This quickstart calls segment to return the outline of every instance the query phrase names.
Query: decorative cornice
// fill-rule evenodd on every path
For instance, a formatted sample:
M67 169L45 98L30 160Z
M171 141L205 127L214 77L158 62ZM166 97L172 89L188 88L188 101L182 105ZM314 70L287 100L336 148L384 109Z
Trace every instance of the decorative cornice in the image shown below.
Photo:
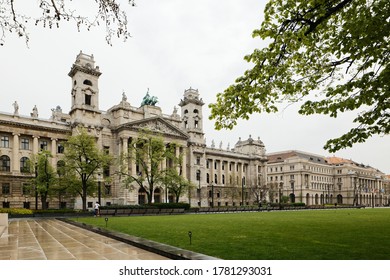
M18 122L9 121L5 120L0 120L0 125L5 125L22 128L29 129L33 129L43 131L48 131L52 132L69 134L71 132L70 127L71 126L67 125L67 129L63 129L55 127L49 127L37 124L33 124Z
M93 75L99 77L102 73L94 69L90 68L83 67L79 65L75 64L74 63L69 73L67 74L71 77L73 77L76 73L78 71L88 74Z
M191 103L194 104L202 106L205 104L202 99L186 98L186 97L183 99L181 99L180 103L177 105L181 106L181 107Z

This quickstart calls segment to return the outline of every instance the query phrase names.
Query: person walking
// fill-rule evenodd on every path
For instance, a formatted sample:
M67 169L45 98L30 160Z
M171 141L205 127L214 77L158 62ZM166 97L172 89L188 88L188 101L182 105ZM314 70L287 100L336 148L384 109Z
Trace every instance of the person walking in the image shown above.
M99 212L100 208L99 210L100 206L101 205L97 202L96 201L94 208L94 216L97 217L95 216L100 216L100 210Z

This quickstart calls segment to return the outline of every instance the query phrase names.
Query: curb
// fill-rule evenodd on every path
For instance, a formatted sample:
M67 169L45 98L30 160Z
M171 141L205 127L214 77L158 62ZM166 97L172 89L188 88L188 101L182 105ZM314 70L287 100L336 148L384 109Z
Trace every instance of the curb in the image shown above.
M174 260L220 260L217 258L195 252L160 243L153 241L117 232L114 232L82 223L77 222L64 218L55 218L58 220L102 235L125 243L160 255L168 258Z

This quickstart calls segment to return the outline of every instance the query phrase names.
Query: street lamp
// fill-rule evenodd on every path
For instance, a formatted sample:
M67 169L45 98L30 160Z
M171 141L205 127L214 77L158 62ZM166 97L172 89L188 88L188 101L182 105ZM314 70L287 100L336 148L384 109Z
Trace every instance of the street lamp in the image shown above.
M101 205L101 175L102 174L98 173L98 204Z

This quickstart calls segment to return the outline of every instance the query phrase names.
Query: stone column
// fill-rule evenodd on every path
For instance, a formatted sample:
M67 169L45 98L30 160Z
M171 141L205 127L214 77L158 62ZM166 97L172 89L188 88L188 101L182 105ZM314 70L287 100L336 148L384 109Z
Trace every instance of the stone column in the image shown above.
M34 155L38 154L39 150L38 139L39 141L39 136L32 136L33 138L33 144L32 151Z
M222 185L222 167L223 161L221 160L219 160L219 165L217 171L218 184L221 185Z
M212 184L210 183L214 182L214 161L216 160L212 159L210 161L210 180L209 184Z
M51 146L52 162L52 166L55 167L56 167L57 161L57 139L53 138L50 140L52 141Z
M188 148L184 147L180 149L182 149L182 174L183 178L187 179L187 149ZM195 177L196 179L196 174Z
M175 145L175 157L178 158L180 157L180 149L179 147ZM176 168L178 173L180 174L180 166L176 166L178 167Z
M13 134L13 145L12 154L12 158L11 163L12 161L12 166L10 166L12 172L20 172L20 168L19 149L19 138L20 134L14 133Z

